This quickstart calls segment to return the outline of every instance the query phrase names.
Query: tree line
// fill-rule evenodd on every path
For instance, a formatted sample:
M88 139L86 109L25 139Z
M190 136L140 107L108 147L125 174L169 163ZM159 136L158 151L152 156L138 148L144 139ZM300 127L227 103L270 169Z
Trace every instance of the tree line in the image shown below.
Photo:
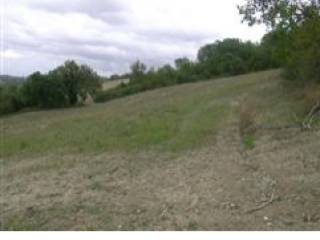
M198 52L197 61L192 61L186 58L180 58L175 61L175 67L166 65L156 70L152 68L148 70L144 64L138 61L131 66L131 80L128 84L124 84L114 89L99 93L96 97L96 101L101 102L147 90L182 83L193 82L201 80L211 79L223 76L229 76L256 71L282 67L284 71L283 76L287 79L295 81L298 85L303 86L316 83L320 84L320 0L247 0L244 5L238 6L239 12L243 17L243 22L247 22L251 26L257 24L265 24L272 30L264 36L260 44L256 44L251 42L243 42L238 39L227 39L210 44L202 47Z
M197 59L193 61L185 57L176 59L173 66L167 64L157 69L152 66L149 70L144 63L138 61L131 65L130 82L126 84L122 84L115 88L106 91L102 91L97 94L95 98L96 102L104 102L116 98L152 89L179 84L206 80L224 76L232 76L245 73L275 68L279 68L282 64L272 53L273 40L266 36L261 43L253 43L249 41L244 42L239 39L225 39L222 41L217 41L211 44L206 45L200 48L197 55Z
M184 83L193 82L225 76L230 76L280 67L284 69L284 76L288 79L292 80L303 86L313 83L320 83L320 0L247 0L245 4L239 7L239 12L243 17L243 21L250 25L259 24L265 24L272 30L264 36L260 43L244 42L238 39L226 39L209 44L200 48L197 55L197 59L193 61L184 57L175 60L174 66L167 64L156 69L152 67L148 69L146 65L139 61L132 64L130 74L114 75L109 79L130 78L130 82L109 90L103 91L100 83L105 80L99 76L93 69L86 65L79 65L73 61L69 61L46 74L38 72L32 74L19 86L1 84L0 89L0 114L10 113L29 108L49 108L68 107L83 103L88 95L92 96L96 102L104 102L116 98L152 89Z
M109 90L103 91L101 85L106 79L99 76L93 69L86 65L79 65L74 61L66 61L64 64L45 74L36 72L27 77L21 84L13 85L2 84L0 87L0 114L5 114L15 112L24 109L45 109L69 107L82 104L89 95L97 102L104 102L116 98L156 88L178 84L204 80L222 76L230 76L255 71L280 67L279 61L271 55L271 42L266 38L259 44L249 42L244 42L238 39L227 39L203 46L199 49L196 62L186 58L180 58L175 60L174 66L167 64L157 69L153 68L147 69L146 65L139 61L135 62L131 67L131 72L123 75L113 75L108 80L113 80L121 78L131 78L128 84L123 83L117 87Z
M96 72L93 69L86 65L79 65L74 61L66 61L63 65L58 67L46 74L36 72L27 77L27 78L23 83L15 85L9 84L11 85L4 84L0 86L0 114L4 114L16 112L22 109L44 109L68 107L83 103L89 94L93 96L101 89L101 83L100 78Z
M271 30L267 37L274 43L272 52L283 64L285 75L288 79L293 80L302 85L313 83L320 83L320 0L248 0L243 6L239 6L239 12L243 17L243 21L250 25L259 24L266 24Z

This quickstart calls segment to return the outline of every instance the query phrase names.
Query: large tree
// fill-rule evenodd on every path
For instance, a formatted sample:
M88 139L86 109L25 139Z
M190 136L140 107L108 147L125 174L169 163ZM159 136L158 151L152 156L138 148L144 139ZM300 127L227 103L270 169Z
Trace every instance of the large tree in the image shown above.
M47 75L42 74L39 72L35 72L28 77L26 81L21 90L23 98L25 105L29 107L52 108L63 107L68 105L66 89L62 82L55 79Z
M71 106L82 102L87 98L88 94L93 95L101 88L100 78L96 72L87 65L79 65L74 61L67 61L62 65L47 74L41 74L40 72L36 72L30 75L27 79L21 90L25 105L29 107L52 108Z
M264 39L268 42L274 42L275 52L278 57L283 59L287 77L293 79L306 83L309 81L316 81L320 83L320 64L319 60L320 56L320 0L247 0L243 6L239 6L239 11L243 16L243 21L251 25L263 23L272 28L271 34Z
M145 74L147 69L146 65L138 60L138 61L135 62L130 66L131 70L131 81L135 82L136 81L143 80L143 78Z
M87 65L79 65L74 61L66 61L63 65L58 67L49 73L49 77L62 82L66 89L68 100L69 98L69 104L72 105L77 104L80 96L82 101L86 99L87 94L94 94L97 89L101 88L100 80L98 74Z
M200 65L203 70L208 76L225 75L233 75L243 73L252 70L260 70L264 67L254 68L254 67L262 64L256 64L260 57L259 52L260 45L255 44L248 42L244 42L239 39L225 39L222 41L216 41L215 43L206 45L199 50L198 55L198 61Z
M251 25L258 23L263 23L273 28L278 27L286 28L290 28L301 23L307 19L315 14L319 14L320 10L320 0L247 0L245 5L239 6L239 11L243 16L243 21L247 22Z

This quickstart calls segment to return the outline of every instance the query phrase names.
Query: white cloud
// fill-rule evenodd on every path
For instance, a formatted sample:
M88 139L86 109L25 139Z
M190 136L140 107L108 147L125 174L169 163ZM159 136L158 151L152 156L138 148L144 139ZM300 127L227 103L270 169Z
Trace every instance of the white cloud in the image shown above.
M5 17L7 21L5 50L11 54L11 58L7 63L7 71L11 74L25 75L37 70L46 71L67 59L73 58L83 63L88 63L101 73L123 72L127 70L131 62L139 58L151 65L157 65L173 61L176 57L186 56L194 59L200 46L227 37L236 37L246 40L258 41L264 33L264 29L260 27L250 28L242 23L236 7L237 0L226 0L222 1L212 0L93 0L57 0L53 1L39 0L21 0L19 1L7 1Z
M19 59L23 58L23 55L20 53L10 49L11 50L0 51L0 58L3 59Z

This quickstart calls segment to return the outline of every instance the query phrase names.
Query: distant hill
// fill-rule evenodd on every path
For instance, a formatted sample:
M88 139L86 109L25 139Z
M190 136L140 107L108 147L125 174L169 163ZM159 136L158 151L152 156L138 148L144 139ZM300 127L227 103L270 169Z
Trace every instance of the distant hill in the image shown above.
M0 85L1 83L12 84L18 84L24 81L26 79L23 77L14 76L6 75L0 75Z

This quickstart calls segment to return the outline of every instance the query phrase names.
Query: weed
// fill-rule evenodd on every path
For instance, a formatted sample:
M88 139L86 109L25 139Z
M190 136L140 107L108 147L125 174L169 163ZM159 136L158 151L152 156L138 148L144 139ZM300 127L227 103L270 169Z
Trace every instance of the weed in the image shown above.
M257 115L256 106L254 102L249 100L245 100L240 104L239 111L239 127L240 135L243 136L247 134L253 134L256 130L256 117Z
M187 229L191 231L195 231L199 230L199 225L196 221L193 221L189 222L189 223L187 227Z
M242 142L245 149L248 150L252 150L255 146L255 139L253 135L249 134L245 134L242 138Z
M256 119L257 114L256 107L255 103L252 101L246 100L241 103L241 104L239 108L239 131L242 142L245 148L245 149L250 150L254 148L255 146L255 140L254 135L256 131L257 128Z

